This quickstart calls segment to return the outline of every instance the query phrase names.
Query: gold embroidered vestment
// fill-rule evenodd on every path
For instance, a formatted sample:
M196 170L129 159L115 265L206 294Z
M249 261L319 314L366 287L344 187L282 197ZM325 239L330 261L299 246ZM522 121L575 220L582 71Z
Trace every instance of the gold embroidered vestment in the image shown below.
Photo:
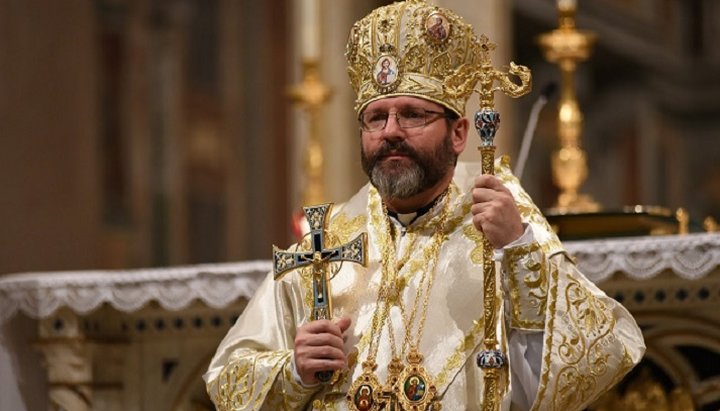
M534 354L539 365L534 385L508 372L503 375L501 409L580 410L616 383L640 360L645 348L640 330L631 316L620 304L608 297L578 271L541 214L509 171L505 161L497 161L496 174L512 192L524 221L532 228L534 242L505 249L497 274L504 291L498 300L505 315L498 320L497 329L512 370L531 370L514 344L518 336L533 334L542 338L541 350ZM345 348L349 355L349 369L331 386L304 387L297 383L292 372L292 353L295 330L310 318L311 294L302 277L292 273L276 283L269 275L232 329L222 342L205 376L208 391L218 410L297 410L314 409L347 410L346 394L351 385L363 372L361 364L367 357L371 326L382 274L381 249L378 219L385 218L377 192L366 185L348 202L338 206L330 222L330 229L342 243L364 231L368 233L368 264L366 268L347 263L332 281L335 315L352 317ZM427 372L432 376L437 398L445 410L480 410L482 405L482 372L475 364L476 352L482 348L482 235L473 227L468 190L472 186L456 173L456 188L447 194L450 205L447 237L440 246L427 312L425 330L419 345ZM396 248L398 296L406 308L412 305L423 272L428 266L426 247L433 237L432 227L423 224L438 214L442 206L437 207L410 225L404 234L395 236ZM386 328L379 342L376 376L385 382L391 357L388 333ZM396 306L389 311L386 327L392 326L395 339L404 337L404 319ZM537 395L524 406L515 400L529 392Z

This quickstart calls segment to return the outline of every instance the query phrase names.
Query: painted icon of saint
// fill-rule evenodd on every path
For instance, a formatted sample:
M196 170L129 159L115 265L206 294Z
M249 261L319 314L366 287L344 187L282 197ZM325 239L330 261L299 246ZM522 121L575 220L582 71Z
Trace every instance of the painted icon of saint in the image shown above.
M438 41L443 41L447 38L448 34L448 29L446 26L446 22L443 16L439 14L433 14L427 18L426 28L429 35Z
M390 84L395 81L396 76L396 72L393 67L393 63L390 58L386 57L381 60L380 67L376 75L376 81L381 85L386 85Z
M372 392L369 386L363 385L358 391L355 398L355 405L359 411L367 411L371 409L373 402L371 395Z
M404 389L405 395L410 401L418 401L422 399L425 393L425 383L420 378L416 376L412 376L406 381Z

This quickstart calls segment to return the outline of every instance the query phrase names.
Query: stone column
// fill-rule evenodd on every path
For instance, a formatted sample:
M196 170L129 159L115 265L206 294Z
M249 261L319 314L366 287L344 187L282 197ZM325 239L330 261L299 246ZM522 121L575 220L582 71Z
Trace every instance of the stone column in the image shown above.
M56 411L88 411L92 409L92 344L86 340L81 327L81 319L74 313L68 309L62 309L54 315L39 321L39 341L34 345L44 355L44 364L47 369L48 382L49 410Z

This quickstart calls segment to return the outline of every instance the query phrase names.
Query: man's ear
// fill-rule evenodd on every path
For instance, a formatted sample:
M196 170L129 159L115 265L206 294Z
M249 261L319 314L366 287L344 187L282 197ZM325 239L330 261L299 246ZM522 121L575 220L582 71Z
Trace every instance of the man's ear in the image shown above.
M452 143L454 151L458 155L464 151L467 141L467 137L469 126L469 122L467 118L461 117L452 124L450 129Z

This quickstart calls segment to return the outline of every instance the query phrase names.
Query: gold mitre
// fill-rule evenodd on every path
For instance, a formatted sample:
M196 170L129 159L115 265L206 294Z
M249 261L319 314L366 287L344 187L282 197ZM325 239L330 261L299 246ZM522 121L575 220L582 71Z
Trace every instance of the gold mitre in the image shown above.
M473 91L481 72L481 43L468 23L452 11L418 0L408 0L378 8L354 24L351 30L346 53L350 82L357 95L355 109L359 114L370 102L386 97L404 95L415 96L436 102L463 116L466 103Z

